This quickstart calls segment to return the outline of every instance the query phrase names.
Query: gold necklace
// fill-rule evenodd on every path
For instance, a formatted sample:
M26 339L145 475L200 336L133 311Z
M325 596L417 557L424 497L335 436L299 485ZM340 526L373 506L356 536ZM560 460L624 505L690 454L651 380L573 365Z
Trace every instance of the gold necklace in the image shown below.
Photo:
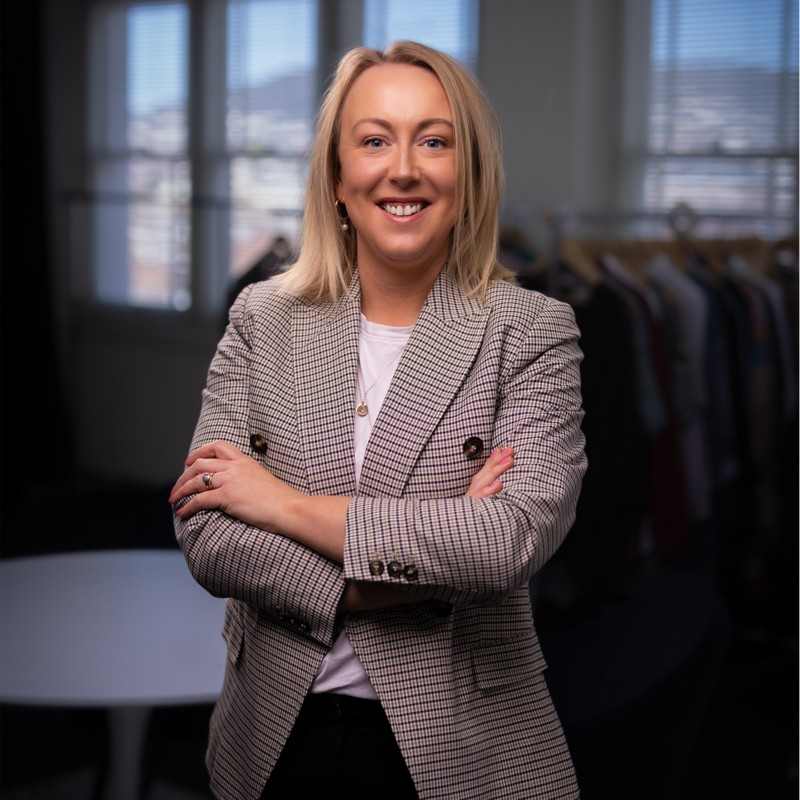
M368 393L377 383L397 360L401 355L403 350L402 348L386 366L377 377L363 393L361 393L361 400L357 405L355 410L358 416L363 417L367 415L369 410L366 401L366 396ZM357 383L360 388L360 373L357 376Z

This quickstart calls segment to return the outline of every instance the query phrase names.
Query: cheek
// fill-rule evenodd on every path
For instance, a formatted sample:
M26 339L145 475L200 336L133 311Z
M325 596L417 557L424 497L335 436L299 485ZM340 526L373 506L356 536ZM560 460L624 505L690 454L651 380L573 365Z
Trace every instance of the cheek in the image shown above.
M341 164L340 177L337 188L344 195L368 191L380 177L378 165L350 159Z
M454 199L456 191L456 177L455 164L451 162L439 164L431 174L432 179L437 183L441 194Z

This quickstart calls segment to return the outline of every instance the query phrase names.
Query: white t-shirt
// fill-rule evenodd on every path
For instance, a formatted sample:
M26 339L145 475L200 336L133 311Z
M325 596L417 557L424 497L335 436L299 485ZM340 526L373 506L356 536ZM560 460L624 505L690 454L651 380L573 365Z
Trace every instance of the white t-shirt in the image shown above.
M362 314L360 322L358 379L356 388L357 396L353 402L356 487L358 487L368 440L375 420L387 393L398 362L412 331L412 327L392 327L370 322ZM370 699L378 698L357 655L353 649L345 630L342 630L331 649L324 659L312 685L311 693L332 692ZM367 406L367 414L363 416L356 415L356 406L363 400Z

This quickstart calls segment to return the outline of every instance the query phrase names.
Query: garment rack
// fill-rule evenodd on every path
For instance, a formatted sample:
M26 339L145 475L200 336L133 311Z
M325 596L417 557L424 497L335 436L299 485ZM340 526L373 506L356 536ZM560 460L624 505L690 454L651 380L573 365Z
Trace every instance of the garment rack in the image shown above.
M564 242L570 238L581 238L578 234L593 226L603 230L603 238L617 238L621 240L653 239L658 232L671 241L688 242L703 239L748 239L758 238L768 241L798 240L797 219L783 216L728 213L700 213L687 203L678 203L668 211L562 209L545 211L544 219L549 239L547 258L547 289L554 297L558 291L558 277Z

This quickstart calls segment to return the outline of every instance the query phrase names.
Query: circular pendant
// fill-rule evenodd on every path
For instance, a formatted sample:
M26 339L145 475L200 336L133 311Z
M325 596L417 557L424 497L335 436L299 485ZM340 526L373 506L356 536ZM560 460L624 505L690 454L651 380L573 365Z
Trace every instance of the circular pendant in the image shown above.
M368 408L365 402L363 401L357 405L356 410L356 414L361 417L366 416L368 412Z

